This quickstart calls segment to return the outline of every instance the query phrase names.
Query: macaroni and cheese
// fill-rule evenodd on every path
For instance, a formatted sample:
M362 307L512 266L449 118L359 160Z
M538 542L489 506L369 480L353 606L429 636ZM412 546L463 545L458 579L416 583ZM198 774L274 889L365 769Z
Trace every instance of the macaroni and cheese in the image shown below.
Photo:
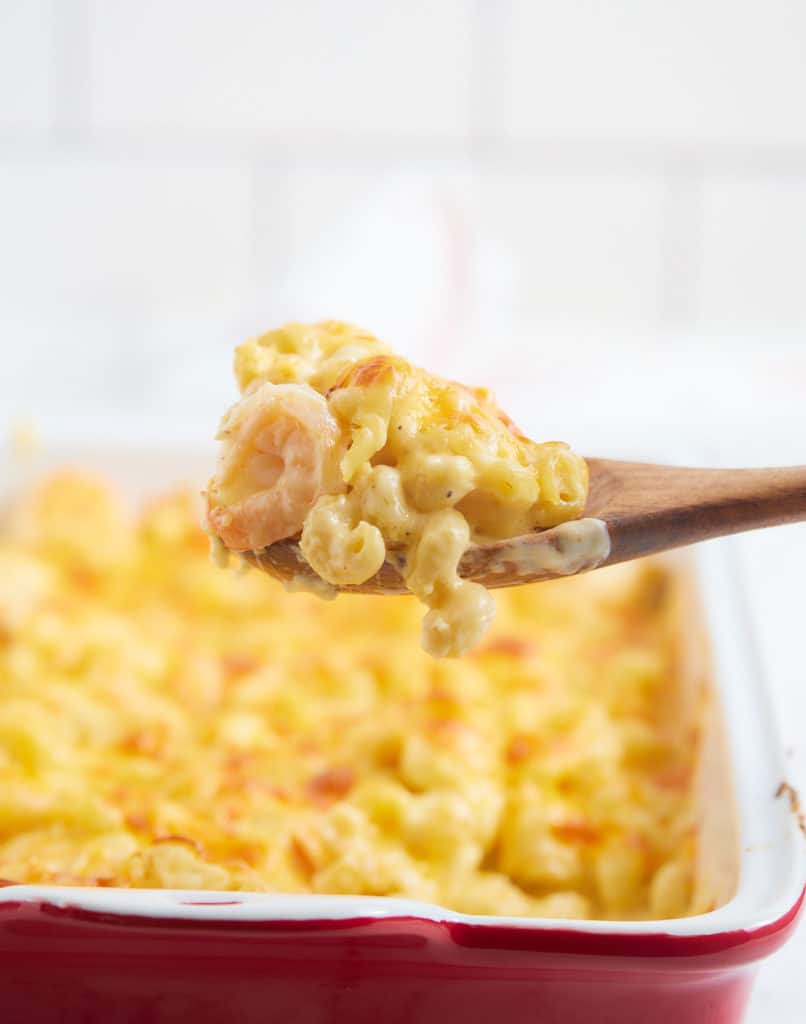
M682 735L673 714L680 674L679 578L658 563L636 563L501 593L497 621L485 641L463 660L432 660L411 639L418 608L410 596L391 600L360 596L328 604L304 593L292 596L266 574L223 572L210 562L194 499L183 491L155 500L136 520L105 483L79 473L62 473L18 500L0 537L0 879L19 883L391 895L418 898L470 913L638 919L689 913L698 827L690 779L697 755L696 733Z
M494 601L482 585L459 577L458 563L472 541L511 537L562 523L580 516L587 496L587 468L584 460L561 442L538 444L525 437L495 403L490 391L457 384L429 374L392 353L374 337L340 322L292 324L241 345L236 352L236 375L243 397L225 414L218 436L223 444L218 469L208 491L210 528L229 551L255 551L299 534L301 554L322 581L334 586L361 585L378 573L388 555L395 558L407 586L429 609L422 628L423 647L435 656L461 655L479 643L494 617Z

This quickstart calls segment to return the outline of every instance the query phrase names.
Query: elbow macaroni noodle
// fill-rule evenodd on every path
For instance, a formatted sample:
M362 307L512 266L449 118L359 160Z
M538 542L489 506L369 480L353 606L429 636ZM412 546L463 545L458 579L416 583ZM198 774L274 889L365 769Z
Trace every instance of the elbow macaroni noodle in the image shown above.
M667 707L678 686L680 627L673 612L678 579L656 563L635 564L501 593L497 620L485 641L462 661L430 659L411 639L418 608L412 597L383 600L363 596L327 603L305 594L291 596L263 573L224 573L210 562L191 496L181 492L158 499L135 520L107 485L77 473L52 477L16 503L0 541L0 879L21 883L391 895L422 899L474 914L640 919L689 913L697 835L691 780L697 744L669 731ZM450 548L450 563L466 541L467 521L450 505L428 520L415 560L416 588L442 585L440 552ZM384 464L368 477L362 499L399 526L400 475ZM373 546L350 520L344 543ZM444 477L439 460L424 470L428 480ZM284 354L290 374L302 357L294 350Z
M437 656L460 655L480 643L494 616L494 601L481 585L459 578L458 562L472 541L512 536L556 525L580 516L587 494L587 466L563 443L536 444L524 436L498 407L489 392L434 377L394 355L372 336L339 322L310 325L292 324L244 344L236 352L235 374L244 397L225 416L219 436L223 446L218 471L209 486L209 520L212 532L234 551L256 550L298 534L303 557L322 580L337 587L362 584L377 574L388 554L398 554L407 587L429 608L422 631L424 649Z

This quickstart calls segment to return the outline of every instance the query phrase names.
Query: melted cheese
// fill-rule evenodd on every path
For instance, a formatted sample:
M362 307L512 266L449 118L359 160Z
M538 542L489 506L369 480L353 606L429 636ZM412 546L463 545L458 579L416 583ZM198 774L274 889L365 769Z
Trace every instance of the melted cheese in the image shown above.
M560 917L646 918L688 913L697 832L690 780L698 746L668 716L679 687L681 632L675 609L680 583L655 563L629 565L499 593L497 618L485 640L462 661L430 659L413 640L419 611L413 598L381 599L359 596L328 602L303 594L290 595L263 573L223 572L211 563L194 504L188 493L168 494L134 518L110 488L88 476L60 475L19 499L0 541L0 878L21 883L391 895L423 899L465 912Z

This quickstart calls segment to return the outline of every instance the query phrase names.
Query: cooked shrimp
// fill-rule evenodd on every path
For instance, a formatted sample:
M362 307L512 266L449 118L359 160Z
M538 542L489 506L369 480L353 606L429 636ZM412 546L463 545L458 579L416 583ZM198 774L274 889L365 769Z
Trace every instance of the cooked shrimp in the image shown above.
M345 488L338 469L343 447L338 443L339 430L324 397L306 385L265 383L252 391L230 409L223 419L218 437L223 443L216 475L211 482L208 493L208 519L211 530L232 551L259 550L275 542L298 534L308 513L321 495L338 493Z

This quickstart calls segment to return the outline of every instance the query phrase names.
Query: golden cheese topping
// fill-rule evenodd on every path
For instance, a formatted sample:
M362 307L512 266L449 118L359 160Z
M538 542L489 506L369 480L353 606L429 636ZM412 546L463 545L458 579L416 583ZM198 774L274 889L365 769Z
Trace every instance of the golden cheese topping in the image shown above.
M458 562L472 541L510 537L559 524L580 516L587 494L586 462L561 442L538 444L526 438L496 404L490 392L438 378L396 356L372 336L338 321L312 325L292 324L246 343L236 350L235 373L244 397L225 414L218 436L223 444L218 469L208 489L210 530L233 552L257 550L299 534L302 556L321 579L334 586L363 584L377 573L389 553L395 553L408 589L429 607L421 634L424 648L435 656L460 655L478 645L494 617L494 601L481 585L459 578Z
M183 491L155 501L136 519L104 483L80 474L62 474L19 499L0 538L0 878L21 883L389 895L418 898L469 913L639 919L689 913L697 831L690 779L698 746L669 713L678 693L681 633L675 608L681 592L679 578L654 563L630 565L500 593L497 619L485 641L463 660L433 660L412 639L418 609L413 597L385 600L360 596L328 603L304 594L292 596L265 574L224 572L211 563L193 499Z

